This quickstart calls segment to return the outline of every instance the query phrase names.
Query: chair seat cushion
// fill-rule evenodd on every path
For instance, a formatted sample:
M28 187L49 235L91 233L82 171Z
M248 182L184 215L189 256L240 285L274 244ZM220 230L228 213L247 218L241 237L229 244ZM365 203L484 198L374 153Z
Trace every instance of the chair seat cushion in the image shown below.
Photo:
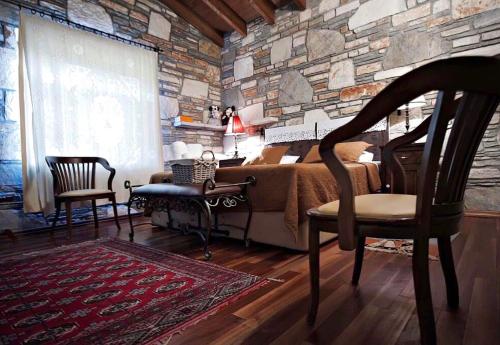
M356 217L367 219L399 219L414 218L416 211L416 195L396 194L367 194L365 195L360 195L355 197L355 213ZM338 216L339 202L338 200L323 205L317 208L317 211L321 214L333 216Z
M99 195L99 194L114 193L110 190L106 189L83 189L81 190L74 190L65 192L58 195L60 197L81 197Z
M143 196L170 197L174 196L185 197L199 197L203 196L203 184L183 184L161 183L156 184L148 184L134 189L133 193L134 195ZM228 186L206 191L206 196L214 196L224 194L236 194L241 192L241 188L238 186ZM224 185L225 183L220 182L216 185Z

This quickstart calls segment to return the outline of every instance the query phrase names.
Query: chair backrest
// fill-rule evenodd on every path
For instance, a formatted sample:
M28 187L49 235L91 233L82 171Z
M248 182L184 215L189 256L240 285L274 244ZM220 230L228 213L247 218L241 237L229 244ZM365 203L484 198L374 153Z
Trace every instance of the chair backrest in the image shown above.
M400 106L423 94L433 91L438 91L433 113L427 123L428 127L417 190L417 216L419 224L426 224L427 230L423 230L418 236L428 237L430 224L438 217L457 219L463 212L463 200L466 183L475 154L488 125L500 102L500 59L496 57L458 57L433 62L416 69L397 79L373 98L351 122L331 133L324 139L323 152L326 156L327 148L373 125L394 111ZM448 142L444 144L445 135L452 117L453 121ZM441 153L444 148L444 154L441 160Z
M46 161L52 174L54 187L54 194L57 195L68 191L86 189L95 189L96 164L107 164L106 160L100 157L67 157L47 156Z
M430 219L431 215L440 215L444 216L461 213L463 209L463 200L467 180L476 152L491 119L497 108L500 101L500 59L496 58L469 57L437 62L424 67L398 80L394 84L401 86L402 82L421 84L424 88L413 94L417 96L429 91L438 90L438 94L427 132L427 138L424 150L417 193L417 215ZM444 143L445 134L449 126L450 118L454 118L448 141ZM462 93L457 106L455 99L459 96ZM428 81L419 81L427 77ZM443 145L445 145L442 158Z

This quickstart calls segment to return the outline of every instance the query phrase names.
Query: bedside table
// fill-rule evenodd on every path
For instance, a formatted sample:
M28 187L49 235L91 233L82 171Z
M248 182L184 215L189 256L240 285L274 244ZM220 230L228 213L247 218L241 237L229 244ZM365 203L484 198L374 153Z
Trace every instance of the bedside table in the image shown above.
M406 178L406 194L416 194L417 187L419 174L419 170L422 158L425 143L416 143L414 144L406 145L399 148L394 151L395 154L399 160L405 172ZM392 185L391 177L385 170L386 178L386 183Z
M240 157L238 158L233 158L221 160L219 160L219 168L231 167L240 166L245 161L246 157Z

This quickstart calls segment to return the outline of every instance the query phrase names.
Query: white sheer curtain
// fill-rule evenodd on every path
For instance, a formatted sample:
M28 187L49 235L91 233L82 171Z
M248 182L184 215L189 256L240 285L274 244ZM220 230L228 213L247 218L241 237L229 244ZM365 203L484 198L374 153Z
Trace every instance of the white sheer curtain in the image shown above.
M160 118L159 114L156 53L107 39L23 13L21 17L20 34L20 88L23 161L24 205L26 212L53 210L52 182L45 160L45 155L66 156L98 156L106 158L117 171L113 187L119 201L127 201L127 193L122 184L127 178L134 183L146 183L152 173L162 170ZM97 176L98 188L105 188L108 173L103 170Z

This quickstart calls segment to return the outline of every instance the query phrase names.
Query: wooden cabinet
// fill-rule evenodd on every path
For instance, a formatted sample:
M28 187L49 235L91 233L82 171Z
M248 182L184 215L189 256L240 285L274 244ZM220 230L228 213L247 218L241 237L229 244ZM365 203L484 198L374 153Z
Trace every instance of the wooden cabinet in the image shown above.
M402 165L404 169L406 177L406 194L416 194L419 174L419 170L422 158L425 143L419 143L401 147L396 150L395 153ZM386 172L385 176L387 176L386 183L390 186L394 186L394 181L392 181L392 177ZM393 192L392 188L388 189Z

